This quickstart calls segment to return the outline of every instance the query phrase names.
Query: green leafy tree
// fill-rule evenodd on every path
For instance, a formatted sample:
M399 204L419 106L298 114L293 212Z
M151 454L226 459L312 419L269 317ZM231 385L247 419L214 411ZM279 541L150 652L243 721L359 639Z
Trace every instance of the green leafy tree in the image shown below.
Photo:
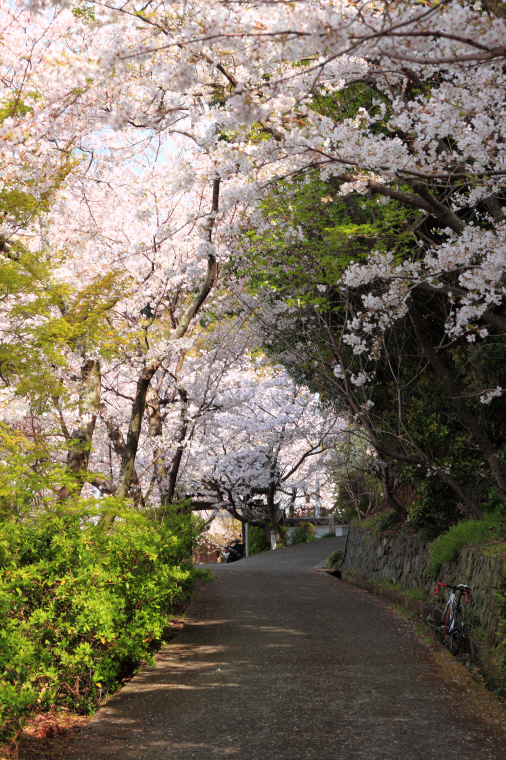
M376 452L377 473L381 480L384 502L405 517L415 503L419 518L421 505L415 495L430 492L446 516L440 522L440 528L458 519L459 513L481 518L484 505L497 482L488 451L475 431L481 432L502 462L505 440L497 420L504 401L497 398L492 408L480 401L484 381L504 388L505 337L497 331L486 344L468 343L465 335L452 341L444 337L449 303L421 290L410 295L421 321L421 328L407 318L396 318L383 328L375 352L357 352L350 324L363 313L363 297L372 289L368 286L352 287L343 282L343 273L351 262L368 262L372 251L389 252L401 262L421 256L416 231L423 219L419 212L393 199L386 205L381 197L371 192L367 197L337 197L335 184L306 176L277 184L261 207L265 221L261 230L246 231L243 249L234 266L264 306L259 307L263 325L272 324L265 349L288 367L294 378L318 391L322 398L353 417L362 437L367 439ZM449 382L457 384L467 404L463 412L449 391L445 376L427 358L426 344L443 360ZM425 483L431 478L440 484L429 489ZM378 298L383 294L381 282L377 288Z

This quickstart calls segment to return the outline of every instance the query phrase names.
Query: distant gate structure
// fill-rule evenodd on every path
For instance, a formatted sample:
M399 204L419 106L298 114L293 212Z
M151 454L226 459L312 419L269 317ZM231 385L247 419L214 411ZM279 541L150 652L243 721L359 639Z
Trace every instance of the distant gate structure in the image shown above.
M193 560L195 564L204 563L217 563L221 555L221 549L215 544L205 538L199 540L198 546L193 549Z
M347 535L350 526L346 523L342 523L335 520L335 516L333 514L326 516L313 516L298 518L285 517L282 522L286 528L289 538L298 525L306 523L312 523L315 527L315 536L318 538L326 534L332 534L336 536L343 536Z

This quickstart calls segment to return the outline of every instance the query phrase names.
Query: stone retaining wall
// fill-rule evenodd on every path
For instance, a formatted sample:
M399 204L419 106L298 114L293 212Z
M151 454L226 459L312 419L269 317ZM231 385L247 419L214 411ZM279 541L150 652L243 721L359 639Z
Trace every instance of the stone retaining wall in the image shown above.
M496 595L503 578L503 561L496 558L486 557L473 547L462 548L456 563L444 565L437 577L427 573L429 545L414 537L405 538L391 533L376 534L370 530L353 527L350 532L347 553L342 568L345 573L350 573L371 581L390 584L400 589L424 592L424 601L432 605L436 600L434 593L437 581L454 584L467 583L472 590L469 610L474 629L478 634L480 627L484 634L484 640L489 646L498 642L498 606ZM443 593L443 600L447 600L447 593Z

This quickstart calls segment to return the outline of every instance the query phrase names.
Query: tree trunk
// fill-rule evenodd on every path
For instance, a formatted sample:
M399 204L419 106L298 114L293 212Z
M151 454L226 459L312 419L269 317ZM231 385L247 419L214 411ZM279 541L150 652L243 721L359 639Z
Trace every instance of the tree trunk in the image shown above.
M431 463L428 457L422 453L417 458L398 450L392 449L380 442L372 421L359 404L350 388L349 380L346 378L343 386L336 381L336 388L353 414L363 427L371 444L381 459L387 459L431 468L433 472L452 488L462 501L472 516L478 516L483 513L475 502L465 495L461 487L450 475ZM343 362L331 331L327 330L335 359L341 366ZM389 496L386 492L385 497L388 503ZM395 509L391 501L390 506ZM390 492L390 499L393 497Z
M143 417L145 412L147 392L151 381L162 361L161 358L151 361L143 370L138 381L132 409L125 449L121 464L119 480L115 495L120 498L126 498L131 485ZM217 274L217 262L214 253L209 253L208 258L208 263L205 281L197 294L183 314L176 329L171 336L171 340L177 340L185 335L193 319L207 298L216 280ZM220 178L213 182L212 210L207 223L207 240L211 242L213 229L219 205ZM104 520L108 525L114 519L111 515L105 515Z
M271 525L271 531L276 537L276 544L278 541L278 537L279 529L276 506L274 499L276 492L274 486L270 485L267 491L267 513L269 516L269 521Z
M131 485L142 422L146 405L146 398L148 389L152 378L159 366L160 360L154 360L147 365L143 370L138 381L131 414L126 444L122 460L118 484L116 489L115 496L119 498L126 498Z
M169 505L173 501L176 489L180 467L184 450L184 443L188 431L187 404L188 397L185 389L178 386L178 392L183 405L181 424L177 439L179 445L173 458L168 476L168 486L164 503ZM177 381L182 370L185 353L183 350L179 356L174 375Z
M114 451L118 456L122 458L125 451L125 442L120 429L109 420L105 420L105 422L110 440ZM134 466L130 491L134 501L137 506L144 506L145 503L135 466ZM115 489L114 487L110 490L107 491L110 493L114 493Z
M159 489L161 506L163 506L166 501L165 497L168 483L168 475L163 456L164 453L162 445L162 423L158 393L150 386L147 393L146 400L146 413L148 421L148 432L151 442L154 461L154 476Z
M290 501L288 509L288 516L292 518L294 517L294 511L296 498L297 494L297 490L296 488L292 488Z
M276 543L282 543L282 538L277 516L277 508L275 502L275 496L276 490L275 486L271 484L268 488L267 499L267 507L271 529L275 536Z
M401 505L397 501L394 497L391 491L389 474L387 466L383 463L381 465L383 488L385 499L388 505L404 519L407 517L407 510Z
M99 410L101 395L101 379L100 364L98 360L90 359L81 366L81 381L79 393L79 409L81 424L72 434L68 443L69 447L67 458L67 469L75 478L75 485L62 487L58 494L58 500L64 501L72 496L77 498L82 490L86 477L91 450L92 442Z

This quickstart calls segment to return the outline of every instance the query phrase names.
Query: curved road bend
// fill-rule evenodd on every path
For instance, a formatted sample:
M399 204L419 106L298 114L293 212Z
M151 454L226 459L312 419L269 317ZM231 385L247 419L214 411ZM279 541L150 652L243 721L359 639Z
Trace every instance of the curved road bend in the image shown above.
M378 598L313 569L336 548L342 548L343 540L332 538L250 557L235 564L214 566L218 579L199 588L181 635L160 652L156 667L144 670L102 708L88 726L80 741L67 754L68 760L211 760L218 758L245 760L398 760L506 760L506 735L497 721L486 720L490 696L482 690L472 709L466 707L468 687L462 696L427 645L420 642L405 623Z

